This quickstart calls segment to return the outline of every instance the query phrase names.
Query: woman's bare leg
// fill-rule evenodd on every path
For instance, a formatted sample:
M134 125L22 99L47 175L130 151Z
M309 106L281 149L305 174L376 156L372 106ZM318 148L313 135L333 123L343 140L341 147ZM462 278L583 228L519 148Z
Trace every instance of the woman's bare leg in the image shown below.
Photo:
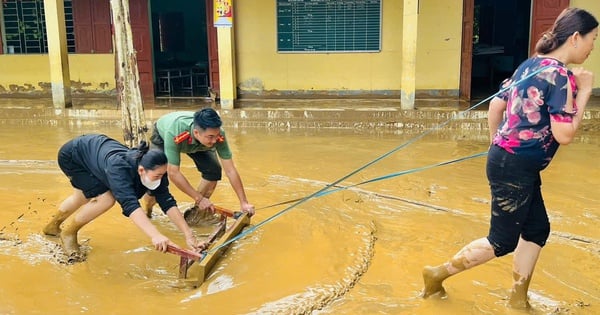
M540 246L532 242L530 242L520 238L514 253L513 266L513 285L510 293L509 304L514 308L529 308L528 298L527 294L532 275L541 250Z
M424 286L425 287L421 295L425 298L438 293L444 296L445 292L442 283L445 279L453 275L484 263L496 257L493 248L487 239L488 238L481 238L473 241L464 247L449 261L443 264L434 267L430 266L426 266L423 271Z
M73 213L87 202L89 201L84 195L82 191L78 189L74 189L73 194L66 198L60 205L57 211L51 218L50 222L45 226L43 230L44 234L54 236L60 235L61 231L60 225Z
M82 227L105 212L113 206L115 202L112 192L108 191L92 199L87 203L81 207L80 211L72 218L70 220L60 234L61 241L64 249L68 256L69 255L79 252L79 245L77 239L77 233Z

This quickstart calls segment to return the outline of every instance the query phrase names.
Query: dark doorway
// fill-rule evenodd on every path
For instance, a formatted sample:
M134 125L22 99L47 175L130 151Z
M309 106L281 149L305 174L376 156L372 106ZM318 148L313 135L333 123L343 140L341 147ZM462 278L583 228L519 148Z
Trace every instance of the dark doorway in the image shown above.
M472 69L471 74L471 99L474 100L486 98L498 91L500 83L506 78L510 76L516 67L529 56L530 30L531 0L475 0L474 5Z
M206 12L205 0L151 0L151 17L156 93L156 97L205 97L209 96L208 88L210 83L208 73L209 63Z

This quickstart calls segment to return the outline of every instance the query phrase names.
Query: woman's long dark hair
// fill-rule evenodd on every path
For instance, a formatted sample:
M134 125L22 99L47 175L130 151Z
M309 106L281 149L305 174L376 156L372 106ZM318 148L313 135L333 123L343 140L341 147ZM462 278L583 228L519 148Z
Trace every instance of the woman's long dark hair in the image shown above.
M587 34L599 26L598 22L592 14L582 9L576 8L567 8L559 15L550 29L544 33L537 43L535 49L537 53L542 54L550 53L563 45L571 35L577 32L582 36Z

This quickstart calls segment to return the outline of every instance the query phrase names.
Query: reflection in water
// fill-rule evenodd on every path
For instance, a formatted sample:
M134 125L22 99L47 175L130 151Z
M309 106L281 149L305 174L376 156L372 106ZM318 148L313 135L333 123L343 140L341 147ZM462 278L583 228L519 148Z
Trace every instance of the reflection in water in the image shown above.
M294 314L303 313L338 314L524 314L506 308L505 301L510 286L512 257L501 258L446 281L448 299L419 299L422 284L421 271L424 265L440 263L469 240L486 235L489 217L489 195L482 157L370 183L307 200L231 245L204 284L198 289L187 288L177 277L179 258L152 250L149 240L116 207L81 230L80 237L88 251L87 262L71 265L60 264L54 259L57 252L56 239L42 236L41 229L59 202L71 193L70 185L56 165L56 151L64 142L82 133L101 132L117 139L122 138L118 126L89 124L82 126L4 126L1 132L4 141L0 151L0 196L3 206L0 216L0 314L59 313L122 314L135 312L181 314ZM598 133L588 132L571 145L561 149L552 165L543 174L543 191L551 218L553 232L540 258L530 291L533 314L588 314L600 312L600 235L597 229L600 219L598 188L600 173L594 159L600 152ZM380 131L315 129L276 131L228 128L227 133L250 200L259 209L251 222L256 225L294 204L270 205L308 196L412 138L415 134ZM467 133L435 132L347 179L340 186L352 185L385 175L467 156L487 150L486 131ZM237 199L228 184L221 183L212 198L217 205L232 209L238 208ZM185 244L182 236L160 211L154 211L154 223L177 244ZM200 180L192 162L183 158L182 171L193 181ZM175 188L173 192L183 209L191 202ZM208 233L200 227L195 229L199 237Z

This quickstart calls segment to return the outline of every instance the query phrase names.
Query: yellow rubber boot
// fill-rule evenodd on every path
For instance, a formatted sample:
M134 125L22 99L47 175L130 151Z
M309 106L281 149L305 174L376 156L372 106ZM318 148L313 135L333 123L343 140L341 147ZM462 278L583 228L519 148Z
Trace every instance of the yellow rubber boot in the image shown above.
M75 255L80 253L80 247L78 243L77 235L80 228L86 223L79 223L74 217L65 227L60 233L60 237L63 249L68 256Z
M60 225L70 216L72 212L67 212L58 210L54 215L53 214L50 221L43 229L43 233L47 235L54 236L59 236L61 232L61 230Z
M156 200L154 196L151 196L147 194L144 194L140 201L142 208L145 212L148 218L151 218L154 205L156 204Z
M440 297L446 297L446 292L442 284L443 281L450 276L448 271L446 265L443 264L438 266L433 267L431 266L427 266L424 268L422 273L424 282L424 288L421 294L422 297L425 298L438 293Z

